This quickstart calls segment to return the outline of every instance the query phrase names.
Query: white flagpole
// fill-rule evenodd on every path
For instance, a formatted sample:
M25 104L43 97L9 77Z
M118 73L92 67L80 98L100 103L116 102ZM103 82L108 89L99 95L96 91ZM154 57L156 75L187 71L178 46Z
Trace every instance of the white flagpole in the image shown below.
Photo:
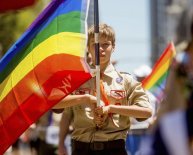
M98 0L94 0L94 30L95 34L94 32L95 44L95 57L96 73L96 92L97 96L96 94L97 100L97 106L100 106L100 60L99 47L100 49L99 44L99 17L98 4Z

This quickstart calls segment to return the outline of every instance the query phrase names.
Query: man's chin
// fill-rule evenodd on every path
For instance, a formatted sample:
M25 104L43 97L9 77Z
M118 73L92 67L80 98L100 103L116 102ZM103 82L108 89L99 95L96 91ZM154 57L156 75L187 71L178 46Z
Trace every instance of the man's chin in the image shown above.
M107 63L106 59L105 61L103 57L102 60L100 57L100 65L108 64ZM93 65L96 65L96 63L93 63Z

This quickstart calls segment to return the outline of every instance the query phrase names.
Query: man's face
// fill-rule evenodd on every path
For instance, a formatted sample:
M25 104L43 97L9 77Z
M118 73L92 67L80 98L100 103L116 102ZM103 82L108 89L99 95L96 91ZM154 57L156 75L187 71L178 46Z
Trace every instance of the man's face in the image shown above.
M114 51L114 46L113 46L111 41L109 39L101 37L99 40L99 44L100 46L99 50L100 56L100 62L101 66L103 64L108 64L110 61L111 56L113 49ZM89 45L88 44L88 49L91 55L93 63L95 64L95 46L94 39L91 39Z

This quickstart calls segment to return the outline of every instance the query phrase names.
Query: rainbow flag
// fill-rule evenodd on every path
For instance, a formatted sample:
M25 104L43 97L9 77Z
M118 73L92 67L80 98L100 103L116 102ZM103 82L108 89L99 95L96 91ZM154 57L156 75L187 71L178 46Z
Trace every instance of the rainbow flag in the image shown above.
M153 93L153 94L160 102L163 99L164 91L167 77L169 72L169 68L172 60L176 53L175 48L173 44L174 43L170 43L165 50L154 66L150 75L142 81L142 85L144 89L148 90Z
M33 123L42 115L60 101L66 96L92 77L87 64L85 61L84 57L86 49L87 33L87 25L86 21L89 2L88 0L52 0L48 6L38 17L21 37L10 49L0 61L0 138L1 136L0 145L0 154L3 154L8 147Z

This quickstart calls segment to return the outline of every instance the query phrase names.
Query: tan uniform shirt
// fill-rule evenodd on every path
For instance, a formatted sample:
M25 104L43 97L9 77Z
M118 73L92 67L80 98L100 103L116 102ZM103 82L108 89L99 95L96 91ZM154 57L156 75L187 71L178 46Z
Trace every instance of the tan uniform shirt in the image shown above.
M98 130L97 131L96 126L93 120L93 111L87 106L83 105L79 105L71 108L66 108L64 112L71 116L72 120L72 124L75 130L72 133L72 139L79 141L85 142L100 141L109 141L119 139L126 139L127 132L130 127L130 117L117 114L114 114L110 117L109 115L102 129ZM103 83L105 92L107 95L110 104L125 105L137 105L143 107L150 107L149 99L142 88L140 83L136 81L128 74L121 74L114 69L113 65L109 65L102 76ZM96 90L95 87L95 78L92 79L83 84L80 88L75 91L74 90L74 94L85 94L85 93L94 95Z

